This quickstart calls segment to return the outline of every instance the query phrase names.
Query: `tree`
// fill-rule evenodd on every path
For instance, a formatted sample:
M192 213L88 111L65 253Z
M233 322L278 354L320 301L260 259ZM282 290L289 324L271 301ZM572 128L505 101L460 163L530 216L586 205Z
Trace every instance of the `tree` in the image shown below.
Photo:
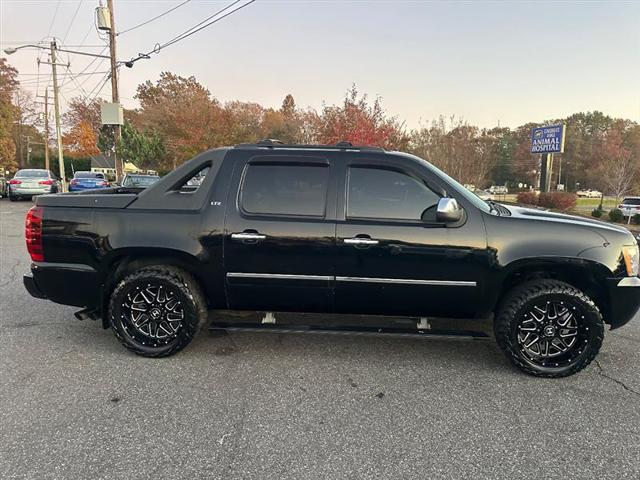
M122 138L118 145L118 151L124 161L131 162L139 168L144 169L158 169L165 155L165 148L159 136L154 132L146 133L140 132L133 127L130 122L125 121L122 130Z
M192 77L186 78L164 71L155 85L150 80L138 86L136 97L140 103L140 108L135 118L135 126L144 131L154 131L164 142L166 149L166 158L170 163L169 167L174 168L181 163L204 150L221 145L224 138L224 124L222 110L218 101L211 96L210 92Z
M7 170L15 170L18 166L15 160L16 151L16 147L13 135L13 128L15 113L15 108L12 102L13 95L18 85L17 76L17 70L6 62L6 58L0 58L0 176Z
M638 161L638 157L634 157L633 153L625 141L630 125L621 120L616 122L613 126L606 134L600 150L598 168L599 178L601 179L601 183L605 188L605 193L611 193L618 199L629 192L634 182L639 169Z
M75 158L87 158L101 153L97 146L97 138L96 131L88 120L81 120L78 124L74 125L63 137L62 141L65 149L69 155Z
M360 96L354 84L346 95L342 105L324 106L321 115L317 118L316 133L316 138L319 143L330 144L346 141L359 145L379 146L386 149L403 149L408 144L408 137L405 133L403 125L394 117L387 116L383 109L379 97L370 105L366 95Z

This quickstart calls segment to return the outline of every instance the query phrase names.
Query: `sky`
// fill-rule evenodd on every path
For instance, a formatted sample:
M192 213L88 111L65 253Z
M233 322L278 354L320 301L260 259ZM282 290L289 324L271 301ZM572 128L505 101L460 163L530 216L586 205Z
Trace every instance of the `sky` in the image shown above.
M640 1L567 2L525 1L484 2L374 1L258 1L190 37L120 71L121 100L126 109L138 106L134 98L137 85L147 80L156 81L163 70L198 79L219 101L242 100L278 108L286 94L292 94L298 106L320 109L322 105L340 103L352 84L371 98L379 96L387 113L397 117L412 129L441 116L455 116L480 127L506 126L512 127L566 116L576 112L598 110L612 116L640 121ZM105 46L94 27L94 10L99 0L0 0L0 48L35 42L55 36L60 45L98 54ZM191 0L167 15L137 29L119 34L117 58L124 61L178 35L232 1ZM61 67L63 103L76 95L96 95L110 100L110 85L102 73L71 78L71 74L108 71L108 61L90 63L92 58L65 54L61 61L71 63L69 69ZM122 32L179 4L183 0L114 0L116 30ZM41 95L49 78L50 66L36 63L39 51L24 49L6 58L19 70L24 89Z

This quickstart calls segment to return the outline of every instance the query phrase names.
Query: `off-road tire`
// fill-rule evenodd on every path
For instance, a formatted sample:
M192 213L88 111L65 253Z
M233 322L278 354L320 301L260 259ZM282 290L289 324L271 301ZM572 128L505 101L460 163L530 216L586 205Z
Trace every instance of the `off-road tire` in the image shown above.
M198 283L191 274L177 267L160 265L145 267L127 275L118 282L110 297L108 311L109 318L112 329L116 337L125 348L139 355L147 357L165 357L175 354L187 346L192 340L198 331L205 325L207 317L207 308L204 296ZM177 336L168 343L163 345L152 345L148 342L143 343L134 335L130 334L131 324L127 322L125 309L122 307L128 295L137 287L142 288L150 283L158 284L170 289L180 300L184 314Z
M526 282L516 287L510 292L506 296L499 307L494 322L494 330L496 341L505 355L517 368L530 375L548 378L556 378L570 376L582 370L592 362L600 350L604 335L604 324L601 313L595 303L583 292L567 283L555 280L542 279ZM563 299L578 306L581 311L580 328L584 329L586 337L582 342L581 349L575 359L571 360L570 364L559 367L551 366L542 366L528 358L518 340L518 327L521 317L529 306L535 302L549 299L557 301Z

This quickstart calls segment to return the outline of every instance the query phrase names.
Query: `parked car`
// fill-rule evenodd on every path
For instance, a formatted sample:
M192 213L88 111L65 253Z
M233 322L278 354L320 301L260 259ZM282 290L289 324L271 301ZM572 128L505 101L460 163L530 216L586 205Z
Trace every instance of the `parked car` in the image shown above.
M4 176L0 176L0 198L2 198L8 195L8 184L5 177Z
M76 317L100 319L126 348L142 356L163 358L186 347L211 314L210 328L394 333L486 335L480 332L456 332L456 319L492 319L496 341L511 362L526 373L544 377L560 377L579 372L595 358L603 342L605 324L616 330L629 322L640 308L639 254L637 240L623 227L575 216L485 202L425 160L412 155L343 143L333 146L297 146L269 142L210 150L193 158L143 191L112 189L109 194L39 196L26 218L26 241L33 263L23 282L32 296L82 308ZM192 177L205 176L199 186L184 190Z
M9 182L9 187L8 196L11 201L15 201L24 198L31 198L34 196L44 194L61 192L61 183L58 178L50 171L43 169L23 169L17 171L13 178Z
M156 175L131 174L127 174L123 180L122 185L123 187L134 188L146 188L155 183L161 178Z
M99 172L83 171L76 171L73 178L69 183L69 192L88 190L108 188L110 185L104 174Z
M576 193L578 197L589 198L601 198L603 193L597 190L592 190L586 189L588 190L578 190Z
M473 192L481 199L485 201L493 200L493 195L489 192L485 190L477 189L476 188Z
M507 187L505 186L494 186L496 185L489 187L489 191L491 194L498 195L507 195L509 192Z
M627 217L637 215L635 214L640 214L640 197L635 196L633 197L628 197L624 198L623 202L617 207L622 211L623 215Z

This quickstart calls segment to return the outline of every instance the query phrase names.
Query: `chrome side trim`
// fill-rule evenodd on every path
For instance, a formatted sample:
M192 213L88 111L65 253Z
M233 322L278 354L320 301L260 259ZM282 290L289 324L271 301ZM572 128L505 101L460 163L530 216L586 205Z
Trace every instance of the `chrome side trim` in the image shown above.
M227 273L227 278L254 278L277 279L305 280L326 281L330 281L335 280L333 276L302 275L288 274L253 273L232 272Z
M73 270L77 271L92 272L96 272L95 268L89 265L83 264L67 263L45 262L33 262L32 265L36 268L49 269L47 268L56 269Z
M638 277L626 277L628 278L624 278L616 285L619 287L640 287L640 278Z
M380 283L403 284L425 285L440 286L456 286L473 287L477 286L477 282L473 281L460 281L438 280L427 280L407 279L385 278L359 277L345 277L339 276L335 278L337 281L346 282Z
M477 282L473 281L426 280L410 279L385 278L363 277L328 276L310 275L282 274L260 273L229 272L225 275L229 278L279 279L298 280L327 281L335 280L341 282L383 283L441 286L450 286L473 287L477 287Z

